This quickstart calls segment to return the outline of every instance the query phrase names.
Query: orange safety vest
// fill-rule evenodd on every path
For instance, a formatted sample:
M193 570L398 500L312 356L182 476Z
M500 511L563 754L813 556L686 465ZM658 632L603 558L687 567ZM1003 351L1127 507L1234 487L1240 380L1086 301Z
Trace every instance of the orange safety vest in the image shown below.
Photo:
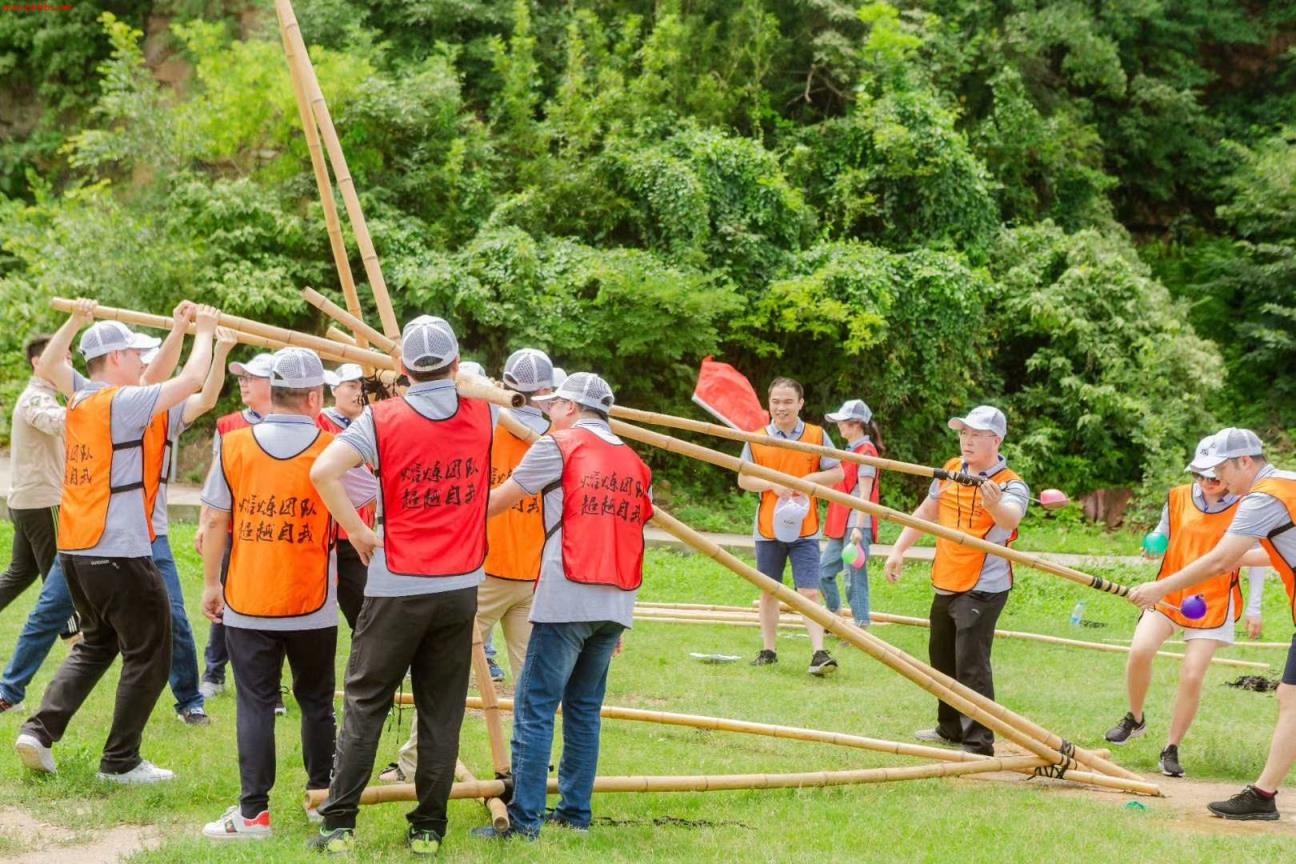
M750 448L753 461L758 465L798 477L809 475L819 470L820 455L770 445L751 443ZM778 499L777 495L769 490L761 493L757 522L759 534L766 539L776 539L774 528L774 514ZM812 497L808 512L802 524L800 536L804 538L815 535L819 528L818 500ZM823 445L824 435L822 428L805 422L800 440L818 446Z
M950 480L941 481L939 504L939 521L941 525L961 531L982 539L987 537L995 527L993 518L982 502L979 487L967 487ZM938 538L932 570L932 583L938 589L954 593L962 593L972 590L978 582L988 554L944 538ZM988 477L1002 486L1022 478L1005 466ZM962 460L956 457L944 463L944 470L952 473L962 469ZM1018 533L1015 529L1003 545L1008 547L1017 539ZM1009 576L1012 580L1012 567L1009 561Z
M442 420L426 419L402 397L379 402L371 407L378 453L378 473L384 517L384 550L389 571L396 574L433 577L465 575L481 568L487 553L486 517L489 492L489 466L492 441L492 421L488 402L459 396L456 413Z
M1158 580L1175 573L1211 551L1224 536L1236 512L1237 502L1220 512L1204 513L1193 499L1191 483L1170 489L1167 502L1169 529L1169 544L1157 576ZM1234 611L1233 622L1241 617L1243 609L1239 575L1240 568L1220 574L1199 585L1166 595L1166 603L1179 607L1191 595L1202 594L1208 606L1205 616L1197 620L1188 619L1176 610L1161 610L1173 621L1184 628L1213 629L1226 624L1231 597Z
M142 446L145 511L148 520L150 541L156 540L153 522L154 513L161 487L167 483L172 447L170 436L169 421L170 409L154 416L145 430Z
M330 557L333 545L332 518L309 477L312 466L334 436L322 430L304 451L284 460L266 453L250 428L235 430L221 439L220 465L232 497L233 542L224 590L225 603L233 612L250 617L287 618L311 614L324 607L328 597Z
M830 501L827 510L824 533L827 538L840 539L845 537L849 516L854 511L843 505ZM852 495L858 483L860 464L844 461L841 463L845 479L831 488ZM871 441L866 441L852 449L854 453L875 457L879 454ZM874 474L869 499L872 503L878 503L880 499L880 472ZM871 517L871 540L876 543L878 534L878 518Z
M345 431L343 427L333 420L331 416L322 411L315 417L315 423L318 428L335 436ZM372 529L375 525L376 509L374 505L365 505L355 510L365 525ZM348 539L347 532L338 525L337 531L339 540L344 541Z
M142 439L113 444L112 431L112 402L119 387L107 387L72 399L67 408L65 436L65 477L58 526L58 550L65 552L84 551L98 545L105 531L112 496L143 489L143 478L117 486L112 485L112 467L116 451L142 447ZM151 511L144 514L149 524L150 543L152 536Z
M1290 561L1284 558L1273 543L1274 537L1291 530L1296 526L1296 480L1278 477L1270 477L1262 480L1253 486L1251 493L1260 493L1269 495L1277 499L1286 507L1289 517L1288 523L1272 532L1265 538L1260 540L1260 544L1268 554L1272 565L1281 577L1292 607L1293 622L1296 623L1296 561Z
M485 570L488 576L519 581L536 581L539 577L545 534L542 493L523 497L508 510L490 519L487 524L489 550L485 563ZM500 429L492 442L490 481L492 490L508 480L529 449L531 443L518 437L506 429Z
M653 514L650 494L652 472L628 445L609 443L588 428L575 427L551 434L559 447L563 461L562 485L564 492L562 551L564 574L569 581L583 584L608 585L627 591L638 590L643 580L644 527Z

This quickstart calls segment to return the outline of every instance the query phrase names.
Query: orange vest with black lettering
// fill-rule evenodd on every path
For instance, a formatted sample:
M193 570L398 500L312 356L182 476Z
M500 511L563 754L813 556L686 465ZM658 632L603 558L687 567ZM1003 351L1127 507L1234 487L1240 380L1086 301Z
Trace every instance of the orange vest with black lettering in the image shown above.
M519 581L538 581L545 536L542 494L524 496L508 510L490 519L487 526L489 551L485 563L485 570L488 576ZM492 489L507 481L530 448L530 443L502 427L494 437L491 450L490 484Z
M286 618L307 615L322 609L328 600L330 556L333 544L333 525L328 511L310 479L310 469L334 436L320 430L311 444L299 454L285 460L268 454L256 439L252 428L243 428L221 437L220 466L232 496L232 546L224 591L225 605L240 615L263 618Z
M830 501L827 508L824 531L826 538L841 539L845 537L849 516L854 511L843 505ZM843 461L841 464L844 476L843 480L831 488L852 495L859 482L860 464ZM879 454L871 441L864 441L850 452L875 457ZM872 478L872 485L868 499L875 504L880 501L880 473L875 473ZM876 543L878 534L878 518L871 518L871 541Z
M797 477L803 477L819 470L821 456L776 446L752 443L750 447L752 458L756 464ZM761 493L757 524L760 536L771 540L776 539L774 528L774 513L779 497L769 490ZM802 523L800 536L804 538L814 536L819 528L818 500L812 497L808 513ZM824 435L822 428L805 422L800 441L817 446L823 445Z
M145 509L148 520L150 541L156 539L153 522L154 512L162 485L166 484L172 450L169 426L169 410L155 415L146 428L142 444Z
M110 503L113 496L141 490L144 486L143 478L117 486L112 485L112 467L116 451L141 447L142 439L113 444L112 427L112 402L118 387L107 387L82 396L78 394L69 403L66 415L65 442L65 477L58 521L58 550L65 552L83 551L99 545L106 528ZM148 519L150 541L152 541L151 511L144 514Z
M336 422L326 412L322 412L315 417L315 423L318 428L335 436L343 432L345 428ZM355 510L365 525L372 529L375 525L376 509L374 505L365 505ZM344 541L348 539L347 532L338 525L337 529L339 541Z
M1193 499L1191 483L1170 489L1167 501L1169 530L1168 547L1157 576L1158 580L1177 572L1211 551L1223 537L1236 513L1237 503L1215 513L1204 513ZM1233 606L1233 622L1241 618L1243 607L1239 575L1240 567L1220 574L1197 586L1168 594L1165 601L1178 608L1189 596L1202 594L1208 607L1205 616L1196 620L1188 619L1174 609L1161 609L1169 618L1182 627L1197 629L1214 629L1228 622L1230 599Z
M489 493L489 469L492 438L492 420L488 402L459 396L456 413L440 421L426 418L411 407L404 397L381 401L371 407L378 453L378 471L383 507L383 546L388 569L395 574L431 577L454 576L472 573L482 566L487 554L486 516Z
M644 528L653 513L650 495L651 471L628 445L609 443L588 428L575 427L551 434L562 453L564 502L562 518L562 556L565 578L575 583L613 586L625 591L638 590L643 579Z
M995 527L994 519L984 505L979 488L966 486L947 480L942 482L939 501L939 523L944 526L963 532L984 540ZM972 590L979 580L988 554L944 538L938 538L932 570L932 582L935 587L946 592L962 593ZM1021 479L1018 474L1003 466L988 478L1002 486ZM954 458L945 463L944 470L953 473L962 469L962 459ZM1015 529L1002 545L1009 546L1018 538ZM1009 577L1012 578L1012 567L1009 561Z
M1293 621L1296 622L1296 561L1290 561L1284 558L1272 541L1275 536L1296 529L1296 480L1279 477L1270 477L1262 480L1254 485L1251 492L1266 494L1278 499L1288 511L1289 520L1287 524L1273 532L1266 538L1261 539L1260 543L1269 556L1272 565L1279 574L1287 592L1292 609Z

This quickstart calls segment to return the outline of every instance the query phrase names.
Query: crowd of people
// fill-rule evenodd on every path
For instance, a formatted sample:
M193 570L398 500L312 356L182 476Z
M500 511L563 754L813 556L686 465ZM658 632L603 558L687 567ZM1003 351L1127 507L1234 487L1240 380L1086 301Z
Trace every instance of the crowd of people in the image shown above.
M363 391L364 370L350 363L328 371L314 351L290 347L230 365L244 407L217 420L196 540L203 564L202 610L210 624L202 669L168 536L167 485L183 431L217 404L235 339L211 307L182 302L163 341L95 317L96 303L83 299L53 336L30 339L26 353L33 374L13 411L12 563L0 577L0 610L40 577L40 593L0 680L0 713L16 710L52 645L62 637L73 646L16 738L16 754L32 772L56 773L55 746L117 656L122 667L98 777L112 783L147 785L175 777L142 756L144 726L168 683L178 719L191 727L210 724L207 706L232 680L241 796L201 832L215 841L268 837L284 661L291 673L308 788L327 792L308 817L320 824L311 846L339 854L353 849L362 792L371 780L392 698L409 678L417 715L410 739L379 780L413 782L418 802L408 815L407 844L415 854L436 854L445 835L475 636L489 643L498 625L515 687L508 830L475 829L482 839L537 838L544 825L586 831L599 753L600 715L611 662L632 619L644 568L644 528L653 515L651 470L608 424L615 393L593 372L563 373L542 350L525 347L509 356L498 379L524 403L508 411L458 391L456 382L472 375L451 325L433 316L416 316L400 333L401 386L372 402ZM1244 614L1239 568L1274 566L1292 597L1296 587L1296 475L1268 464L1260 439L1247 430L1226 429L1202 441L1187 468L1192 481L1171 490L1156 533L1166 542L1158 578L1130 592L1141 610L1127 667L1129 711L1105 738L1118 745L1144 733L1151 659L1169 636L1183 632L1187 649L1160 769L1169 776L1184 775L1179 748L1199 705L1205 668ZM879 527L869 514L831 502L822 518L819 502L780 484L740 473L739 487L760 497L752 530L757 570L782 583L789 568L797 592L866 628L870 623L867 561ZM982 404L948 422L958 445L913 515L995 544L1010 547L1033 498L1000 451L1009 429L1004 412ZM995 693L991 657L997 622L1009 599L1014 575L1009 561L941 536L932 562L929 652L932 666L991 699ZM778 446L779 439L835 448L827 429L803 419L804 390L797 380L779 376L769 386L767 439L744 446L741 459L877 503L880 474L868 461ZM1296 639L1278 693L1280 715L1267 765L1255 783L1210 810L1228 819L1277 819L1275 795L1296 756ZM993 730L938 702L935 726L915 733L920 740L993 755ZM851 397L826 417L851 453L874 458L886 451L867 402ZM759 667L777 664L778 602L761 595ZM339 611L351 630L340 728L334 712ZM820 626L806 618L813 677L837 671ZM546 810L546 783L559 705L563 713L557 808ZM920 532L906 527L890 550L882 573L895 583ZM1251 580L1247 627L1258 635L1263 572ZM1193 593L1205 600L1205 616L1190 617L1180 608ZM71 361L77 334L85 375ZM188 331L194 342L182 367L179 360Z

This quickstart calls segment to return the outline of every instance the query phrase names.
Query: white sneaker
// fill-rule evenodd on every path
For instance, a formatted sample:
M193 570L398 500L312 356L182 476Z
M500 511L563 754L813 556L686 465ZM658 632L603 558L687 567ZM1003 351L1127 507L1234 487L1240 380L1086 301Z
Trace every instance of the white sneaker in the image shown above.
M316 824L322 824L324 818L317 808L312 806L308 802L303 805L306 817L309 822Z
M174 772L168 769L161 768L146 760L142 760L136 767L126 772L118 773L97 772L97 779L125 785L143 785L173 780L175 776Z
M30 770L35 772L51 774L57 773L57 767L52 753L52 749L41 744L39 740L32 735L25 733L18 736L15 743L15 749L24 766Z
M202 833L204 837L214 840L251 840L268 838L272 835L269 810L263 811L253 819L242 817L240 807L236 804L227 809L220 819L205 824Z
M214 698L224 692L225 684L207 681L202 681L198 689L200 694L206 699Z

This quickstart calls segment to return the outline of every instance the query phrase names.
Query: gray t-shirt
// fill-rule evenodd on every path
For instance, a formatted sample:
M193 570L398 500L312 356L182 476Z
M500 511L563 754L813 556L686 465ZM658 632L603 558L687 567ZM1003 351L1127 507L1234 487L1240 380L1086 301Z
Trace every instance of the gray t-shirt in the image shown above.
M634 606L637 591L624 591L614 586L576 583L566 578L562 557L564 492L560 481L563 473L563 461L557 442L549 435L534 442L511 477L527 494L536 494L544 490L543 509L547 537L542 555L540 579L537 584L530 614L532 623L557 623L613 621L627 628L632 627ZM590 430L609 443L623 443L603 421L582 418L575 426Z
M791 434L787 434L780 430L776 424L770 423L763 432L767 435L786 440L799 441L804 434L806 425L803 420L799 419ZM838 466L840 461L828 456L820 456L818 471L826 471ZM776 542L762 536L759 531L759 508L753 520L753 538L759 542ZM754 462L750 444L744 444L740 459L745 462ZM827 430L824 428L822 446L836 448ZM817 540L823 535L821 530L811 537L801 538L807 540Z
M168 444L161 470L161 478L152 516L154 533L158 537L167 536L169 529L167 495L172 463L174 459L180 436L187 427L183 418L186 399L168 411Z
M990 593L1003 592L1011 589L1012 583L1010 562L998 556L987 554L977 583L970 590ZM1004 484L1004 500L1014 502L1025 515L1029 505L1030 490L1027 484L1019 479ZM1014 532L995 525L983 539L1004 546ZM998 462L990 471L979 472L981 476L994 480L995 475L1007 467L1006 459L1001 455ZM939 501L943 481L933 480L929 488L928 499ZM968 471L966 463L961 463L959 470ZM952 593L934 588L940 594Z
M384 550L379 546L369 561L365 597L396 597L432 594L478 586L484 579L484 569L480 567L471 573L450 577L427 577L394 574L388 569ZM409 405L422 416L432 420L444 420L458 411L458 394L453 382L447 379L415 384L408 389L404 397ZM368 408L337 438L356 450L375 475L379 473L377 442L372 411ZM498 406L490 405L492 427L498 420ZM376 531L381 538L383 530L380 524ZM379 505L381 518L381 495Z
M320 431L311 418L306 416L270 414L253 427L253 434L259 445L275 458L288 459L299 454L313 443ZM242 615L227 607L224 613L224 624L228 627L274 631L322 629L337 626L336 585L336 555L331 552L329 558L328 594L324 605L318 610L307 615L284 618L265 618ZM215 510L231 512L233 508L232 494L219 460L209 475L202 493L202 502ZM353 470L344 475L343 484L350 499L358 506L368 503L376 493L376 482L364 470Z
M1288 562L1296 562L1296 527L1292 527L1291 515L1282 501L1268 494L1257 492L1252 492L1243 497L1228 531L1229 534L1271 540L1278 553ZM1257 474L1256 481L1272 478L1296 481L1296 472L1278 470L1272 465L1267 465ZM1288 530L1269 536L1286 525Z
M89 549L62 553L77 556L119 558L139 558L152 556L148 519L145 512L143 487L138 487L112 495L109 502L105 528L99 543ZM115 445L141 441L147 426L156 410L161 384L146 386L127 386L118 388L112 397L111 418L111 437ZM129 446L113 451L110 482L114 486L137 484L142 481L143 454L141 446ZM105 383L91 381L74 372L72 405L107 386Z

